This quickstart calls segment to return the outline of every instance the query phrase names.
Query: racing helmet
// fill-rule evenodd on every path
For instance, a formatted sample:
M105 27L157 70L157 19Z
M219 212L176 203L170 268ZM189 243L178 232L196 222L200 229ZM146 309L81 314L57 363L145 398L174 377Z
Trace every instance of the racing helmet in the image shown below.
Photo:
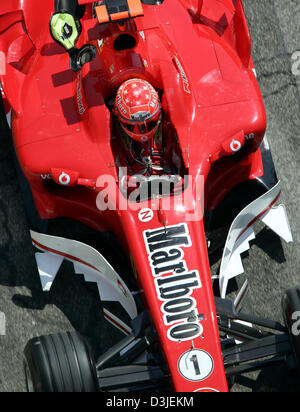
M157 92L151 84L144 80L140 79L130 79L121 85L119 89L115 100L114 113L117 117L120 124L124 132L131 138L141 143L146 142L153 138L159 126L161 118L161 103Z

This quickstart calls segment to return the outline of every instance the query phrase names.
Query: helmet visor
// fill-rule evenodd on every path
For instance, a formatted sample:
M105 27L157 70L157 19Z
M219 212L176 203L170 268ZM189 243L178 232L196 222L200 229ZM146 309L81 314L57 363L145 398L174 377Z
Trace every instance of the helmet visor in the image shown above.
M147 121L140 123L129 123L122 121L121 122L124 129L130 132L133 132L137 134L145 134L150 132L154 130L158 126L159 120L155 121L151 120L149 121L147 123Z

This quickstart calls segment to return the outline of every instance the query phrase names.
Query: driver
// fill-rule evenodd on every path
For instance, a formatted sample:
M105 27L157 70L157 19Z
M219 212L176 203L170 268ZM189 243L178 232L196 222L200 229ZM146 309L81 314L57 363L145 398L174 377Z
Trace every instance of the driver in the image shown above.
M121 85L118 90L115 102L114 113L117 117L119 123L124 132L132 139L138 142L143 143L147 142L153 138L158 128L161 118L161 106L158 94L151 84L144 80L140 79L130 79Z
M162 171L160 157L163 151L162 134L162 109L158 93L151 84L144 80L135 78L127 81L120 86L117 93L114 104L113 113L116 117L117 129L117 133L121 139L128 155L127 163L131 168L132 174L140 174L151 175Z

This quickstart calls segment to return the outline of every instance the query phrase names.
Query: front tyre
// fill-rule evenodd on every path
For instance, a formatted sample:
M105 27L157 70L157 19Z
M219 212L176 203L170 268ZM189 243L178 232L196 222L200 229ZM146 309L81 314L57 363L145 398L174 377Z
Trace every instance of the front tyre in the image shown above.
M85 340L76 332L61 333L34 338L28 342L24 351L24 365L28 392L98 392L99 389L95 364L89 348Z

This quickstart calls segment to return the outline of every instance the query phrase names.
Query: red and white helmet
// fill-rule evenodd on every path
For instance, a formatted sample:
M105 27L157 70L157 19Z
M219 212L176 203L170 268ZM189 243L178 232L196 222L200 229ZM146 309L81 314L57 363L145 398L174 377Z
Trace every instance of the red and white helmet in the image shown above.
M124 132L133 139L139 142L146 142L153 138L159 125L161 114L161 106L158 94L151 84L144 80L140 79L131 79L122 84L119 89L116 96L114 112L117 117Z

